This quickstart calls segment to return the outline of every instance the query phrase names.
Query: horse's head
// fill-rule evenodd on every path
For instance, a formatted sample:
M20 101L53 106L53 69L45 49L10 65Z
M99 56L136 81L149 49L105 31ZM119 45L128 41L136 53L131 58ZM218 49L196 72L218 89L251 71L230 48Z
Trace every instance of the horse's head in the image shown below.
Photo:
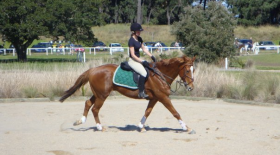
M181 64L179 68L179 75L181 79L182 80L184 85L188 91L190 91L194 89L194 84L193 86L194 78L194 72L195 70L193 65L195 58L196 57L191 58L184 56L183 58L182 56Z

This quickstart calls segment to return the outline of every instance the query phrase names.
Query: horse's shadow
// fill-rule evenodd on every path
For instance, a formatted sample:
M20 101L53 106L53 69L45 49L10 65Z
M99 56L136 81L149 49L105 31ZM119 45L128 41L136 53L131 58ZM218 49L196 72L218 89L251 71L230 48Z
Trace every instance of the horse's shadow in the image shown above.
M177 129L169 128L166 127L160 128L145 126L146 131L151 131L168 132L177 132L175 133L185 132L181 129ZM125 127L113 126L108 126L105 128L112 129L122 131L139 131L140 133L140 128L138 126L134 125L126 125ZM95 127L91 127L87 128L67 128L73 131L86 131L90 130L97 131L99 130Z

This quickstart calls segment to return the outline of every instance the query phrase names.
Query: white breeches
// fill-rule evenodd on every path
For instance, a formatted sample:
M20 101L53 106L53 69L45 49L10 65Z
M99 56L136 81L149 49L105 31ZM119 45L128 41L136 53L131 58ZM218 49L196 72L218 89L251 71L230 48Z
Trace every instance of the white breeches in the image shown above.
M146 77L147 75L147 73L143 65L140 63L136 61L131 58L129 58L128 63L131 68L142 76Z

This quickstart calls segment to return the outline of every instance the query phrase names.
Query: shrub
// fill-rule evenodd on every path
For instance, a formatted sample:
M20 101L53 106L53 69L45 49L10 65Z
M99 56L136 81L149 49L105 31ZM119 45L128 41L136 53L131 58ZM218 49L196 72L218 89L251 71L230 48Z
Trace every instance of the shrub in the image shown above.
M254 66L254 61L250 59L248 60L247 61L244 67L247 68L253 68Z
M236 22L231 13L229 13L220 3L212 2L208 2L208 7L205 11L200 7L196 7L192 8L191 6L184 8L184 14L180 14L180 21L174 23L172 34L176 35L177 40L178 40L184 44L186 48L185 47L184 53L189 56L197 55L199 56L198 60L208 63L214 62L218 61L219 58L223 58L232 56L236 53L233 45L234 39L234 29Z
M241 59L234 57L230 59L230 61L229 66L232 67L241 68L245 68L245 64Z

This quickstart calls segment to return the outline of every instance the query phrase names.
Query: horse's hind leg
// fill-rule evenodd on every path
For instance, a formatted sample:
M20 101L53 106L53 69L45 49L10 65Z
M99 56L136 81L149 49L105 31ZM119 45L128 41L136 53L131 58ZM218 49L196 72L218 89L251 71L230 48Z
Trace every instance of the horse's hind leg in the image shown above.
M159 100L150 100L148 106L147 107L144 115L139 123L139 125L138 125L141 130L141 132L145 132L146 130L144 126L144 125L146 121L146 120L150 114L153 108L157 102Z
M106 129L102 127L100 120L98 115L101 107L102 107L105 100L105 99L103 100L99 98L96 98L95 104L94 105L92 109L92 112L96 122L97 129L100 130L104 131Z
M95 101L95 97L93 96L88 100L86 100L85 104L84 111L83 115L80 120L77 120L76 123L75 121L73 125L75 126L85 123L86 121L89 110L91 108Z

